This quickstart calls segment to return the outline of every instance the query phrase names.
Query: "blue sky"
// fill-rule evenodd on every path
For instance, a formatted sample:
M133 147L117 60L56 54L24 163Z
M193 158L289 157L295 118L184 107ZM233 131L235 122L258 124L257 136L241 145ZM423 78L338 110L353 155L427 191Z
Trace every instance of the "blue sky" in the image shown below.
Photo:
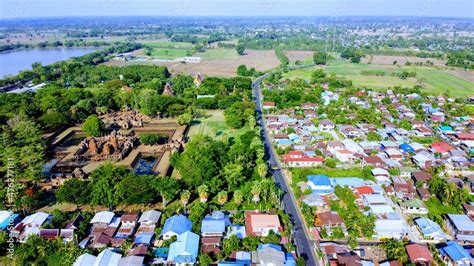
M99 16L142 15L161 16L165 15L178 16L256 16L268 15L277 16L287 15L296 16L300 15L329 16L430 16L453 17L474 17L474 0L239 0L112 0L0 0L0 6L1 18L35 17L74 16Z

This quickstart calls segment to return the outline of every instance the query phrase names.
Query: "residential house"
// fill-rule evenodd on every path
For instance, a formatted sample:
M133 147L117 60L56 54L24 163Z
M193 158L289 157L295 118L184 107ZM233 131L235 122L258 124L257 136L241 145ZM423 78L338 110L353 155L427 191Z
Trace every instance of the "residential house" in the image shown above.
M196 263L197 258L199 250L199 235L187 230L183 233L179 234L176 242L171 243L168 255L167 262L172 263L178 265L187 265Z
M324 159L320 157L310 157L305 155L305 152L298 150L293 150L295 151L291 151L287 154L282 155L283 163L288 166L291 167L314 167L320 165L324 162Z
M206 215L204 219L202 220L201 229L201 235L203 238L208 237L218 237L219 239L223 236L226 231L226 228L229 224L228 220L223 212L219 211L214 211L211 215Z
M386 170L382 168L375 168L371 170L372 175L373 175L379 184L388 184L391 182L390 177L390 173Z
M431 174L428 173L424 171L416 171L417 172L413 172L411 175L412 178L416 185L417 184L425 184L425 187L427 184L432 178Z
M398 149L390 148L389 148L384 150L387 156L391 159L396 161L400 161L403 159L403 155Z
M449 266L459 266L470 265L474 264L474 261L472 257L467 250L457 243L453 241L448 241L447 245L443 247L439 248L439 252L444 262Z
M413 197L416 191L412 183L400 177L396 176L392 176L392 182L394 190L394 191L402 197L410 198Z
M331 211L327 211L325 212L321 212L316 214L315 221L315 226L319 229L325 229L328 235L332 235L332 228L336 227L340 227L344 229L345 232L345 227L344 223L342 219L337 212Z
M39 235L40 231L40 227L49 219L50 219L50 215L46 213L42 212L37 212L26 217L18 223L10 233L14 237L15 237L22 243L26 241L30 235Z
M430 239L437 241L446 240L447 236L443 231L439 225L430 219L425 217L421 217L414 219L415 224L417 225L424 238L429 239Z
M410 214L428 214L428 209L426 208L421 200L417 198L413 198L411 199L403 200L400 204L400 205L403 209L404 212Z
M431 143L431 148L433 151L433 152L441 154L442 156L446 156L448 155L450 151L454 149L451 145L445 142L436 142L432 144Z
M468 215L462 214L447 214L445 218L448 229L452 232L453 236L455 236L458 241L463 241L474 242L474 223Z
M270 109L275 108L276 106L275 102L264 102L263 105L263 109L267 110Z
M170 217L166 220L162 230L161 235L164 240L170 239L171 237L180 235L184 233L192 230L192 222L185 216L181 214L177 215L175 215Z
M327 119L324 119L319 121L318 130L326 132L334 130L335 126L335 125L332 121Z
M271 244L267 244L265 245L260 245L257 250L258 251L252 251L251 255L252 259L252 264L259 265L285 265L286 259L285 253L282 250L280 246Z
M328 177L324 175L309 175L308 177L307 175L308 183L308 184L313 193L322 194L320 195L332 193L334 191L330 181Z
M377 156L366 156L368 157L363 157L362 162L362 167L369 166L379 168L384 167L385 165L384 161L379 157Z
M154 232L154 230L161 216L161 212L154 210L149 210L142 213L138 221L139 225L138 229L137 230L136 235L143 233L147 233Z
M402 220L397 214L392 212L386 215L386 217L379 217L375 222L375 237L380 238L378 239L385 238L393 238L399 240L403 238L406 234L403 218Z
M415 264L419 264L428 265L433 262L435 261L431 252L426 246L415 243L414 244L410 244L405 246L408 255L411 262Z
M254 236L267 236L272 230L275 234L283 231L278 215L269 214L254 212L246 212L245 217L246 234Z

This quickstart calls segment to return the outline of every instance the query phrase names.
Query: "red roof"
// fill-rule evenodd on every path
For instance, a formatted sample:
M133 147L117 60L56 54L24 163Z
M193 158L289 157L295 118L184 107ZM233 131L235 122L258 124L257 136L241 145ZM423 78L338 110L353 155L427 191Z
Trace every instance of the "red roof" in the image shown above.
M455 134L458 139L463 140L474 140L474 133L457 133Z
M416 244L411 244L406 246L406 250L411 261L411 262L416 263L424 263L431 262L434 260L432 255L428 248L422 245L418 244L414 243Z
M435 151L441 153L445 153L450 151L454 149L452 146L445 142L436 142L431 145L431 146Z
M294 162L316 162L316 163L320 162L320 163L324 162L324 159L320 157L312 157L304 156L300 158L294 158L286 157L285 155L284 159L285 163Z
M275 102L265 102L264 101L263 106L275 106Z
M358 195L371 194L375 193L373 192L375 191L371 188L373 187L367 186L363 186L359 187L356 187L354 188L356 191Z

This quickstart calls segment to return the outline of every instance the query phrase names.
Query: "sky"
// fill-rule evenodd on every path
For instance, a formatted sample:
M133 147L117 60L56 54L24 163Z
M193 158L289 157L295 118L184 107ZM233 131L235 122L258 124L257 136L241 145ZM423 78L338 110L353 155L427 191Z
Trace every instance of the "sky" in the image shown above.
M474 0L0 0L0 17L4 19L8 18L74 16L201 16L332 16L406 16L451 17L467 17L474 18Z

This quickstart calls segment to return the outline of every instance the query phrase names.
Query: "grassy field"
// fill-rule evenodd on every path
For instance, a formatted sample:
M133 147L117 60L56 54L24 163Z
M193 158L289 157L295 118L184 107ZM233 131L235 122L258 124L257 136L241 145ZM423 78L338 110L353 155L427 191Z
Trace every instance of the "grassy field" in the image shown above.
M214 60L218 59L235 60L239 58L239 57L235 49L209 49L202 53L198 53L194 55L200 57L204 60Z
M474 94L474 83L468 81L455 76L449 73L445 70L428 67L397 66L391 65L355 64L340 61L332 63L324 68L327 73L331 73L352 80L355 86L367 87L375 89L381 89L396 86L411 87L417 84L421 84L425 88L426 92L437 95L447 92L453 96L468 96ZM302 69L288 72L284 74L284 78L294 79L300 78L310 81L311 75L315 68L310 69ZM415 71L418 75L414 78L409 78L404 80L392 75L405 70L410 71ZM362 71L379 71L384 72L385 76L366 75L362 75Z
M157 48L153 48L152 52L151 53L152 57L154 57L158 59L174 59L181 58L187 56L187 50L177 49L169 49Z
M192 138L192 136L199 135L203 135L214 136L219 137L225 134L229 137L234 137L242 134L251 129L247 126L240 129L232 129L226 125L223 110L208 110L205 116L201 118L195 120L189 131L188 135Z
M153 48L157 48L180 49L192 49L194 45L192 43L176 42L149 42L151 43L146 43L147 46L149 46Z

